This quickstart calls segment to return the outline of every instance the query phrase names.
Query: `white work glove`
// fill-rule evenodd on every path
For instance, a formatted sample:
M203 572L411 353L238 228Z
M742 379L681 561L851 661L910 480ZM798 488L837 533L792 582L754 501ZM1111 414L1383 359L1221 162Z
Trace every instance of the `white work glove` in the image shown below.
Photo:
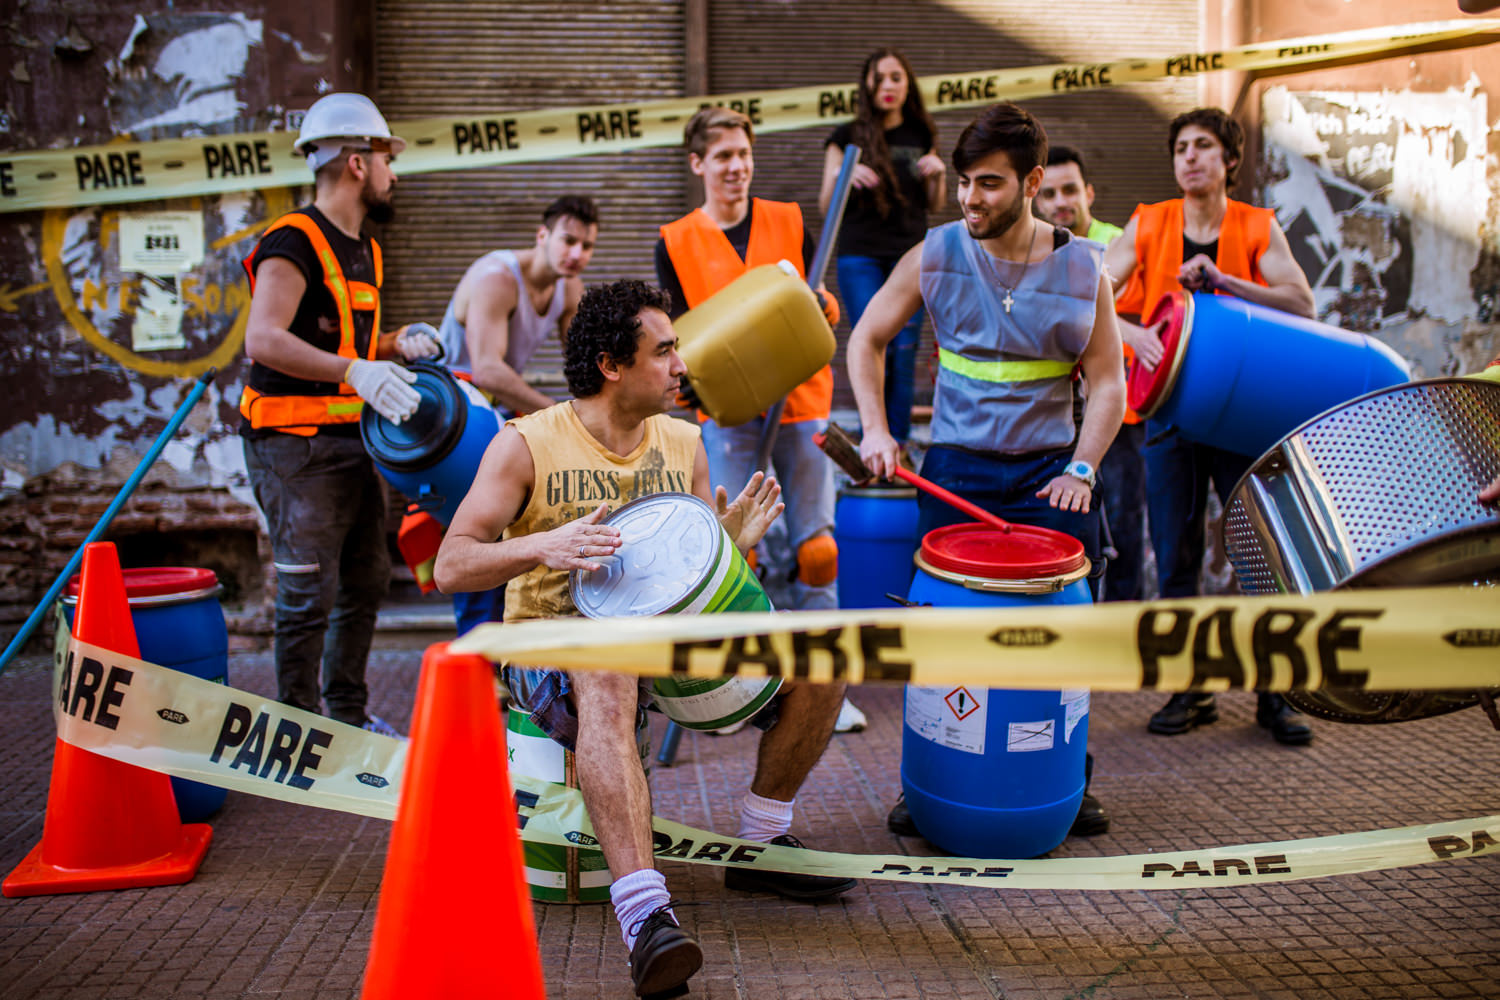
M437 330L429 324L422 322L408 324L399 332L395 342L397 350L405 361L413 361L441 357L443 351Z
M419 393L412 387L418 377L415 373L391 361L369 360L354 360L349 367L343 380L384 418L394 424L399 424L416 412L421 400Z

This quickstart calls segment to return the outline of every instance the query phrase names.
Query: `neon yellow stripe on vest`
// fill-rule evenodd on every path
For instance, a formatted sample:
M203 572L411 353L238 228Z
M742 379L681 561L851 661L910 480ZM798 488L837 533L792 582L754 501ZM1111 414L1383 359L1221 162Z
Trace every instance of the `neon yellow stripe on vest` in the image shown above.
M1030 361L984 362L971 360L951 351L939 349L940 366L957 374L981 381L997 383L1034 381L1070 376L1075 364L1065 361Z

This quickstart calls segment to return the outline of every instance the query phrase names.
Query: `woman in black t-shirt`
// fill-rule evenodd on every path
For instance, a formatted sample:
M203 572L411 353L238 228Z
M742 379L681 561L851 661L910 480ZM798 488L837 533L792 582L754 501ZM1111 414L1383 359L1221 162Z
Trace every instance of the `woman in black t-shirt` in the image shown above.
M904 253L925 238L928 212L941 208L945 194L945 167L935 150L938 129L923 102L908 60L896 49L882 47L866 59L861 70L855 120L836 128L826 144L825 167L819 199L820 210L827 213L846 147L852 143L862 150L838 238L837 272L840 290L853 326ZM916 355L922 319L920 308L887 348L885 371L885 403L892 436L903 443L909 434Z

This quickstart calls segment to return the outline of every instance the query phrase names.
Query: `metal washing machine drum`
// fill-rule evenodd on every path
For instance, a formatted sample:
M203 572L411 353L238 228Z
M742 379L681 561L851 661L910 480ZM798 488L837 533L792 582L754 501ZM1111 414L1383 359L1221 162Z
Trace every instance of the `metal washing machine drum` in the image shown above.
M1230 494L1221 528L1225 551L1246 594L1307 593L1337 589L1465 584L1493 588L1500 603L1500 509L1479 502L1477 492L1500 475L1500 383L1481 378L1441 378L1420 381L1367 394L1327 411L1297 428L1261 457ZM1348 722L1395 722L1441 714L1476 704L1484 692L1375 692L1347 689L1287 692L1288 701L1311 715Z

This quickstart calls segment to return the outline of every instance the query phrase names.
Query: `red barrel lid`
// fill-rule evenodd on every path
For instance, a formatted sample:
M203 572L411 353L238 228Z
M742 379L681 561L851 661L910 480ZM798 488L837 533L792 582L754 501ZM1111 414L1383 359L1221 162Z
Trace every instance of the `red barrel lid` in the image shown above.
M1144 325L1148 328L1164 320L1168 322L1161 335L1164 352L1162 359L1154 369L1139 363L1132 364L1127 387L1129 407L1143 416L1150 416L1170 394L1175 382L1190 331L1192 316L1192 298L1183 291L1172 291L1163 295Z
M921 543L921 558L936 569L968 576L997 580L1035 579L1071 573L1083 567L1087 561L1082 543L1068 534L1046 528L1015 524L1008 533L978 522L942 526L927 533Z
M147 567L122 570L127 599L166 596L200 591L216 587L218 582L215 573L211 569L186 567ZM75 575L70 581L65 592L65 596L76 598L79 593L81 575Z

